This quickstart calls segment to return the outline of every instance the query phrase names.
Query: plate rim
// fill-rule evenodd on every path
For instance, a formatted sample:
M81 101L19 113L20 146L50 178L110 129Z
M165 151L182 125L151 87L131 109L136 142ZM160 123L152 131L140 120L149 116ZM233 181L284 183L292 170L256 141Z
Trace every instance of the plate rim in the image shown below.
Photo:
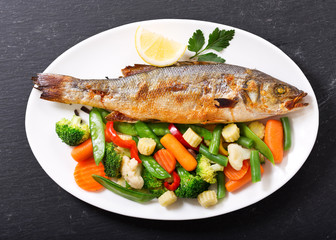
M27 103L25 117L25 129L28 142L34 156L39 164L48 176L61 188L75 197L87 203L104 210L126 216L145 219L160 220L189 220L209 218L225 214L245 208L254 204L268 197L288 182L302 167L307 160L313 149L317 139L317 135L319 127L319 110L315 93L310 83L298 65L285 53L279 48L267 40L255 34L242 29L219 23L207 21L188 19L151 19L153 20L148 20L129 23L109 29L103 31L87 38L67 49L48 65L48 67L42 72L46 72L60 61L67 55L72 53L77 48L94 40L111 31L116 31L120 29L134 25L139 25L145 23L153 23L157 24L161 22L187 22L218 25L224 28L229 28L237 30L245 35L251 36L257 40L267 44L273 49L277 51L284 56L298 69L309 85L313 93L312 100L316 105L316 118L315 120L317 125L312 146L305 159L300 165L295 172L291 173L287 179L282 183L268 191L266 196L257 197L255 201L244 204L225 212L213 212L203 217L202 216L196 217L184 217L176 219L172 218L155 218L153 217L128 214L121 211L114 211L95 204L89 200L75 194L62 186L59 182L52 178L46 169L42 165L32 147L30 138L29 138L27 117L30 106L32 96L37 90L33 88L29 96Z

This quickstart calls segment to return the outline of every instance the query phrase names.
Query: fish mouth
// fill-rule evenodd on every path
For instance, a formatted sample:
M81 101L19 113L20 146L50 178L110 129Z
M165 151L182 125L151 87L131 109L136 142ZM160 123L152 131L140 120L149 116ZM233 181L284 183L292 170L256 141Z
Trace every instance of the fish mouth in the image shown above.
M285 102L285 107L289 110L291 110L295 108L299 108L304 107L310 105L307 103L302 103L301 100L308 94L304 92L301 92L300 94L293 99Z

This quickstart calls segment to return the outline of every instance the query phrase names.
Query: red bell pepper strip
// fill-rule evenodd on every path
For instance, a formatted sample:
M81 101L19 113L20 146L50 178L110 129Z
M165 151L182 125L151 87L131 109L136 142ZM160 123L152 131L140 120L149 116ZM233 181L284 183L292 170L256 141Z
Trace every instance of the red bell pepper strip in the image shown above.
M141 162L141 161L139 157L137 148L136 143L134 140L124 140L119 137L113 127L113 123L114 122L111 121L107 122L105 131L106 139L107 141L111 141L118 146L121 147L130 149L131 157L132 158L136 159L140 164Z
M175 125L171 123L172 124L169 124L168 128L172 135L180 142L181 142L181 144L187 148L194 149L192 150L199 151L199 145L197 148L193 147L186 141L185 140L183 137L182 133L177 129Z
M168 182L164 182L164 185L168 190L173 191L177 189L179 187L180 183L180 178L176 171L175 171L172 173L173 177L173 181L170 185Z

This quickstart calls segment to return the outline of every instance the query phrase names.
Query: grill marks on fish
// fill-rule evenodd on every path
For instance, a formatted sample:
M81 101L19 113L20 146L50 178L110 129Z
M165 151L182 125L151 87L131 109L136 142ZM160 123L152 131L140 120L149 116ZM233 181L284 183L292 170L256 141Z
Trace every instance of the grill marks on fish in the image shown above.
M52 74L40 74L33 78L36 88L42 91L41 98L64 103L77 103L106 109L112 111L107 120L132 122L137 120L150 121L154 119L164 122L185 123L210 123L240 121L250 121L283 113L307 105L298 102L304 97L303 92L262 72L228 64L198 63L199 64L189 63L179 63L174 66L163 68L158 68L146 65L129 66L122 70L124 77L114 79L92 80L82 80L67 76Z
M144 100L150 98L155 98L158 96L164 95L170 93L184 91L189 87L185 84L177 83L172 83L166 82L154 89L150 89L150 88L147 82L142 82L144 83L141 83L138 91L135 98L137 100Z
M112 112L108 115L107 120L110 121L121 121L134 122L137 120L135 119L117 111L110 111Z

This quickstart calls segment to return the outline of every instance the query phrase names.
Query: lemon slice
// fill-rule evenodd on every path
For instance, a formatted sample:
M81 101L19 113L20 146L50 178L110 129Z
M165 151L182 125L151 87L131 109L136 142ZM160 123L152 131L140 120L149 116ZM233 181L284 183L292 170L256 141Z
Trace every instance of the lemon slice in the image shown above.
M135 43L136 49L140 57L146 62L151 65L162 67L171 65L178 61L182 56L186 50L187 46L173 40L171 40L159 34L151 32L139 26L136 32L135 37Z

